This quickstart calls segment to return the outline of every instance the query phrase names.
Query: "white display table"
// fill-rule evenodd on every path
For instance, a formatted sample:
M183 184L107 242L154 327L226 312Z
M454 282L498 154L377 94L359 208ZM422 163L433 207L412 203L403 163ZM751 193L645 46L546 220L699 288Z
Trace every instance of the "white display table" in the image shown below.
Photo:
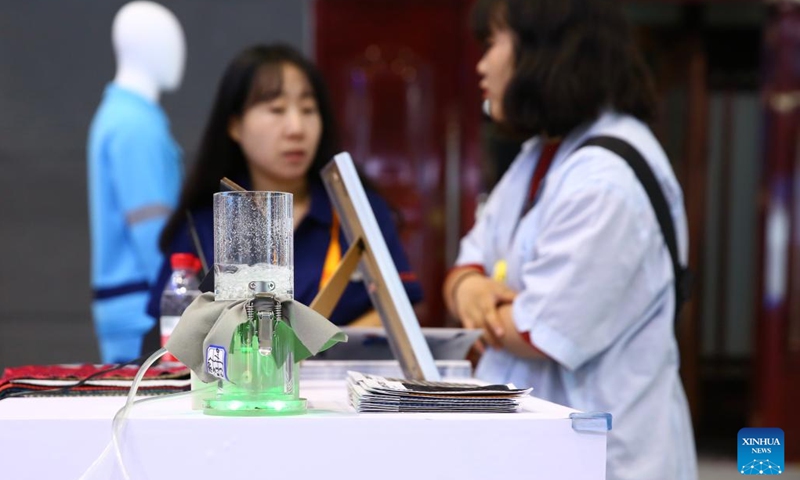
M573 421L569 416L576 411L531 397L524 400L521 414L358 414L346 403L346 390L343 382L309 381L301 385L302 396L309 400L309 413L303 416L246 418L212 417L190 409L190 397L164 398L134 407L121 438L123 460L132 480L177 479L343 479L378 478L387 480L432 479L509 479L528 478L585 480L605 479L606 443L605 419ZM0 460L3 464L2 479L79 479L110 442L112 417L125 404L122 397L92 398L20 398L0 401ZM101 468L88 478L123 478L110 473L114 455L109 455Z

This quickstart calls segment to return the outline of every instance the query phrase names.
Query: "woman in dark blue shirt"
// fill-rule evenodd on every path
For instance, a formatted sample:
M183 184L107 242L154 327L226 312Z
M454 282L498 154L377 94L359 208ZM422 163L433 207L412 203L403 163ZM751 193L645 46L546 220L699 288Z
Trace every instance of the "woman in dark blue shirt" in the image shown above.
M166 259L151 292L148 313L158 320L160 313L160 297L170 275L169 255L178 252L203 253L209 265L213 265L213 194L219 191L219 180L227 176L249 190L282 191L292 193L294 206L294 297L303 304L310 304L329 275L332 256L338 258L348 247L320 177L320 170L337 152L338 145L331 106L321 75L313 65L293 48L281 45L251 47L240 53L228 67L221 81L196 162L183 187L179 204L162 233L160 245ZM419 302L422 297L421 288L411 271L396 230L391 209L375 192L367 189L369 200L411 302ZM331 316L331 321L339 325L373 325L376 319L364 283L355 278L348 286ZM190 234L187 220L191 214L202 251L198 252Z

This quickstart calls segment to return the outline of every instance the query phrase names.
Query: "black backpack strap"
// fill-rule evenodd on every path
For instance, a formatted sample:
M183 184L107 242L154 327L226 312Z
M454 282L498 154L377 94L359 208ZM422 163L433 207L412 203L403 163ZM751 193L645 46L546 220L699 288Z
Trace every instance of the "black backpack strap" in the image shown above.
M618 155L627 162L644 188L655 212L663 236L671 257L675 280L675 293L676 297L675 318L677 322L682 304L688 299L690 282L690 272L680 264L677 245L677 238L673 221L669 206L660 185L648 163L636 149L626 141L616 137L606 136L597 136L588 139L578 147L597 146L604 148Z

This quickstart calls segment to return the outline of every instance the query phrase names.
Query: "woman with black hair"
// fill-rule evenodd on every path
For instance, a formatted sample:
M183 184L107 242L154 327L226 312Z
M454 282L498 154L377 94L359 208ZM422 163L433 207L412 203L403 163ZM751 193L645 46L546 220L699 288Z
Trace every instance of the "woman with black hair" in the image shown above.
M474 15L476 35L488 46L477 67L489 115L500 124L530 139L490 196L477 222L461 243L458 260L444 282L444 297L450 311L468 327L483 329L486 346L475 375L484 380L534 387L538 397L585 411L611 412L614 428L608 433L608 479L691 479L697 476L691 420L680 377L674 319L677 306L675 267L686 264L688 237L682 193L665 153L646 124L655 112L653 86L618 3L608 0L479 0ZM660 210L627 159L636 152L665 200ZM656 210L664 211L674 233L663 232ZM667 238L676 238L674 265ZM606 147L623 143L628 150Z
M234 58L223 75L202 140L197 160L183 187L178 207L167 222L160 240L160 246L166 258L157 281L151 291L148 314L159 319L161 294L170 275L169 256L177 252L202 253L209 265L213 265L213 194L220 190L220 179L227 177L249 190L289 192L293 194L294 244L294 298L308 306L332 274L347 245L320 177L321 168L337 153L338 143L333 114L322 77L313 64L291 47L283 45L249 47ZM423 293L410 268L398 236L389 206L369 187L366 193L412 304L420 301ZM350 281L330 319L333 323L363 325L380 324L362 281ZM189 217L193 221L202 251L197 252L189 230Z

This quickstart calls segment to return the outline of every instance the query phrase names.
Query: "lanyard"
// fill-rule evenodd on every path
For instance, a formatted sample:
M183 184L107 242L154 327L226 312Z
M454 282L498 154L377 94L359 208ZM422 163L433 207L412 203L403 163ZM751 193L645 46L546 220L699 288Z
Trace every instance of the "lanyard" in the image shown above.
M526 198L517 221L510 237L512 242L521 221L525 216L535 205L540 195L540 189L550 167L561 144L561 141L554 141L544 144L536 166L532 175ZM492 277L496 280L505 283L507 271L507 263L505 259L501 259L496 262L493 269Z
M335 212L333 212L330 236L331 237L323 266L321 277L319 285L320 292L330 280L336 271L341 260L342 256L341 247L339 239L339 222L338 217Z
M538 200L540 187L547 174L562 141L553 141L544 145L535 169L532 176L527 196L520 215L515 231L522 219L535 205Z

